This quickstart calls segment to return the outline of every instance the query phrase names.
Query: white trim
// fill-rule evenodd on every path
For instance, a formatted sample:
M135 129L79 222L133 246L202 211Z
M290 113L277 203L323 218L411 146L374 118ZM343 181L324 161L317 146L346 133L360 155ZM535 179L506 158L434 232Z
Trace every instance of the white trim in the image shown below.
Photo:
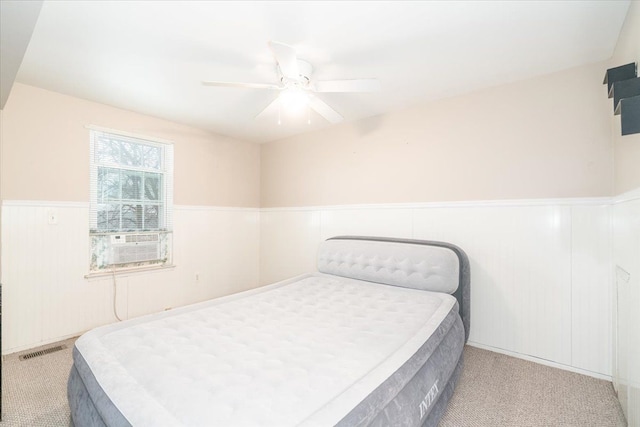
M547 366L585 375L592 377L609 381L613 381L611 375L604 374L587 370L569 365L567 365L541 358L507 350L482 344L476 342L468 341L467 344L474 347L502 354L536 363Z
M636 188L636 189L620 194L616 196L612 199L612 204L615 204L622 203L635 200L640 199L640 188Z
M28 200L2 200L2 207L49 207L72 208L89 208L89 202L56 201ZM258 213L262 210L256 207L252 208L248 207L235 207L195 205L173 205L173 210L194 211L231 211L254 212Z
M259 213L262 209L255 207L254 208L248 207L234 207L216 206L194 205L174 205L174 210L193 211L229 211L252 212Z
M108 128L90 124L83 126L87 129L96 131L101 132L109 133L121 136L146 140L148 141L166 144L174 145L174 141L169 140L153 136L129 132L116 129Z
M595 197L593 198L568 198L534 199L494 200L464 201L438 202L408 203L366 204L340 205L313 206L291 207L283 207L261 208L261 212L294 211L346 210L375 209L412 209L435 208L459 208L482 207L518 207L541 206L565 206L600 205L605 206L613 203L612 197Z
M89 208L89 202L56 201L27 200L2 200L2 207L50 207L73 208Z
M573 198L495 200L438 202L407 203L367 204L337 205L263 208L257 207L220 206L194 205L173 205L174 210L216 211L276 212L281 211L306 211L339 210L378 209L408 209L441 208L495 207L559 206L581 206L585 205L592 206L605 206L640 199L640 188L612 197L584 198ZM89 208L89 202L31 200L2 200L2 206L11 207L15 206L28 207L52 207Z

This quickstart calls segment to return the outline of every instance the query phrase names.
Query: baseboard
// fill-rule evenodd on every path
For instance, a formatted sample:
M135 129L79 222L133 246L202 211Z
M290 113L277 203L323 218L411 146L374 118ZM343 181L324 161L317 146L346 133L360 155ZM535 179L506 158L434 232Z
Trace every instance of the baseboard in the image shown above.
M544 365L596 378L608 381L612 381L611 375L603 374L567 365L541 358L507 350L486 345L470 341L468 341L467 344L474 347L498 353Z
M37 343L33 343L15 347L8 349L3 349L2 353L2 357L21 352L27 350L33 349L45 346L79 336L86 331L82 331L84 332L70 334L48 339L41 341Z

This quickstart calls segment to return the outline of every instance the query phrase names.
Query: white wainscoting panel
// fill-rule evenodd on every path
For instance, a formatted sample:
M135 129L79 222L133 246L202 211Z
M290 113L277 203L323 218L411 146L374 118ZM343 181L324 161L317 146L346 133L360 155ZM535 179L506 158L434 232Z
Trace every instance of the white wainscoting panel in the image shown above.
M294 276L316 270L316 253L321 240L320 212L308 210L295 210L275 211L265 210L261 212L260 255L260 284L267 284L272 283Z
M629 198L624 196L613 205L613 262L615 269L614 293L613 380L619 399L628 421L629 425L635 427L640 426L640 188L634 192L635 197Z
M612 274L606 274L610 262L611 234L607 231L614 208L618 217L634 215L634 211L596 201L568 200L508 203L490 202L413 205L389 205L305 208L246 209L176 206L174 216L173 269L116 276L118 316L129 318L236 292L315 270L317 247L322 240L337 235L353 234L449 241L462 247L470 257L472 273L471 343L606 376L611 374L611 311L606 302L611 300ZM85 279L89 260L88 205L70 203L5 201L2 211L3 324L3 353L7 353L55 341L116 320L113 313L114 283L112 276ZM614 249L615 262L633 269L634 253L622 236ZM48 225L48 215L53 208L59 223Z
M471 301L471 341L481 346L498 349L603 377L609 376L610 347L609 310L604 304L601 310L588 314L588 307L572 311L572 304L595 304L608 294L612 279L605 272L610 242L606 229L609 214L606 201L598 200L537 200L530 202L480 202L416 205L390 205L301 208L277 208L263 209L261 219L261 265L260 282L264 284L315 269L315 256L319 242L335 235L367 235L449 241L462 247L470 257L472 276ZM572 249L575 244L579 253L575 258ZM577 222L576 229L572 227L574 214Z
M383 237L411 238L412 234L412 209L374 208L369 208L364 211L356 209L341 209L325 210L321 211L321 234L322 240L341 235L363 235Z
M86 279L89 263L88 204L56 202L4 201L2 210L3 354L37 346L79 334L89 329L116 321L113 311L114 295L114 279L110 276ZM124 319L184 305L248 289L258 285L259 271L259 223L260 213L258 209L246 209L176 206L174 210L174 269L122 274L116 276L117 295L116 308L119 317ZM48 224L48 216L52 211L57 218L57 224Z
M571 291L572 301L572 365L580 368L611 375L611 353L612 303L611 292L612 240L611 205L602 206L575 206L571 207L572 227L572 287Z
M2 209L3 329L3 352L33 346L113 321L111 306L112 302L109 282L102 280L89 283L83 277L88 272L89 250L88 223L88 206L73 204L67 206L35 204L13 205L4 204ZM48 224L48 215L53 212L57 218L57 224Z
M444 209L423 209L416 212L414 228L416 239L451 241L464 249L470 258L472 275L471 298L471 341L569 365L571 364L571 299L570 206L544 206L516 207L501 207L452 208Z
M174 219L174 261L179 279L178 289L180 305L185 305L249 289L258 285L259 271L259 237L260 233L259 222L260 214L258 210L240 210L205 208L176 208Z

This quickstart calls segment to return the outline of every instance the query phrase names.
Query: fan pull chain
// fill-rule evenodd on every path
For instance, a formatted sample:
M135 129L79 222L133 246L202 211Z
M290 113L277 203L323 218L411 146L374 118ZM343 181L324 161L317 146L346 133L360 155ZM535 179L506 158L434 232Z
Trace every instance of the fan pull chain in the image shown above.
M281 125L281 102L279 102L278 105L278 125Z

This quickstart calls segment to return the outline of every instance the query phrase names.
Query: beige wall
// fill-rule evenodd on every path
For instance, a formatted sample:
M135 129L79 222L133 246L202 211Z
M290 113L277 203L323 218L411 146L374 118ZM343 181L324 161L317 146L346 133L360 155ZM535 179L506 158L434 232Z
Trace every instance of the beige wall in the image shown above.
M615 176L614 180L615 194L620 194L640 187L640 134L621 136L619 115L612 118L612 129L615 165ZM640 61L640 1L632 1L612 58L611 66L617 66Z
M609 196L612 192L612 155L610 131L610 110L601 83L607 64L597 63L541 77L493 88L331 128L324 131L293 137L263 145L261 156L261 206L268 207L375 203L502 199Z
M175 154L174 179L174 200L177 205L259 207L260 146L213 134L167 121L21 84L15 84L3 112L1 183L3 200L89 201L89 132L85 125L94 125L173 141Z

